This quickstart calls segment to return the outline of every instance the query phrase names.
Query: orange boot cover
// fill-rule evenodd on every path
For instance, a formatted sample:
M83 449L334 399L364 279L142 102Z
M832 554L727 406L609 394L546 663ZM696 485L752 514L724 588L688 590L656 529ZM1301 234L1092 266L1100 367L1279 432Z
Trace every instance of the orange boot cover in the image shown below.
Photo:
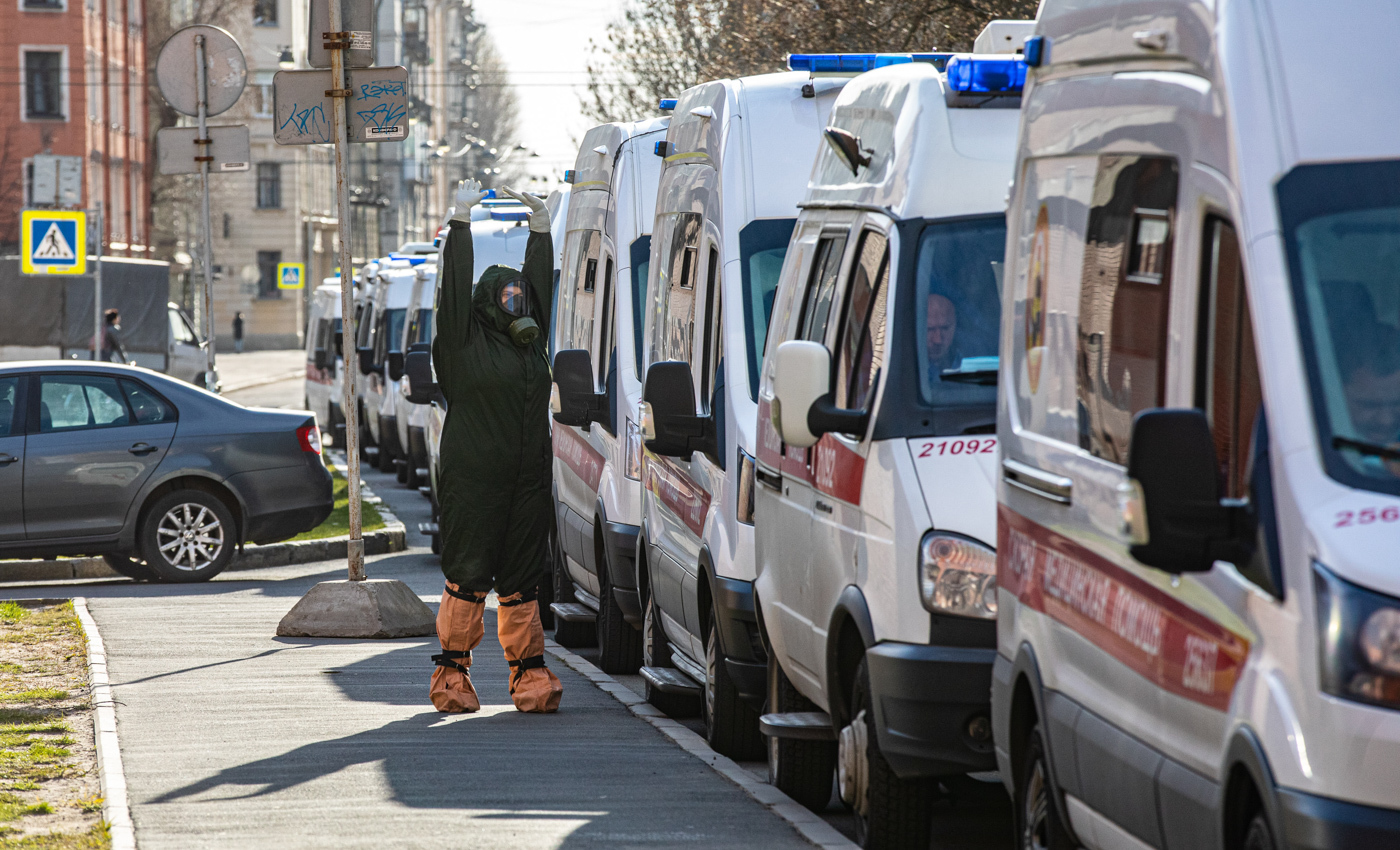
M436 628L443 652L431 658L437 665L432 675L430 685L430 698L435 707L442 712L474 712L480 709L480 702L470 679L471 652L482 640L484 633L483 620L486 594L463 592L453 583L447 581L436 620Z
M559 679L546 668L544 661L544 635L534 590L527 593L518 593L500 599L498 611L498 636L511 669L510 686L511 697L517 709L523 712L553 712L557 710L562 694L562 685Z

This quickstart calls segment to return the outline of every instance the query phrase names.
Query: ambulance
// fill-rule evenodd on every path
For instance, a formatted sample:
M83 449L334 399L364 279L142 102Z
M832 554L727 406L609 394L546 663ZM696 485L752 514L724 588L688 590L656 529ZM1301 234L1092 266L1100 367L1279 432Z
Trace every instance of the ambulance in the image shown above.
M996 402L1006 190L1012 175L1025 64L1013 52L846 57L875 68L846 84L831 113L780 278L758 391L755 507L758 623L767 654L767 713L761 718L773 784L816 811L827 807L835 771L841 800L854 810L857 839L865 847L929 847L932 804L944 783L995 770L989 715L989 688L996 643ZM1019 33L1016 46L1031 32L1031 22L997 21L987 31ZM821 67L840 57L791 57Z
M327 278L315 289L310 300L306 333L306 375L304 385L305 408L313 412L324 430L331 432L339 447L343 447L344 417L341 408L344 367L340 342L342 331L342 303L338 277Z
M367 451L380 472L395 472L394 461L402 456L403 449L398 442L394 403L398 383L402 376L402 341L415 276L414 267L427 261L427 257L391 257L378 261L378 285L361 318L360 345L357 352L359 369L365 380L357 381L357 394L366 422L366 430L373 442L373 447Z
M999 771L1014 800L1019 847L1247 849L1400 847L1400 441L1400 118L1390 80L1400 6L1391 1L1046 0L1025 51L1029 71L1010 207L1001 336L997 568L998 650L992 682L992 723Z
M389 353L387 366L389 373L400 375L393 399L398 444L403 450L403 456L394 462L398 481L414 491L428 485L429 477L426 436L429 405L412 403L410 381L403 379L405 356L415 351L429 351L432 339L434 302L438 269L435 255L427 261L414 267L414 277L408 300L410 306L398 353Z
M651 237L661 160L654 155L655 143L665 139L667 117L631 123L604 124L588 130L582 141L571 179L552 343L556 406L553 416L555 534L554 587L555 640L567 647L598 643L600 668L609 673L635 673L641 662L640 607L637 595L635 556L640 515L641 440L635 412L641 393L641 341Z

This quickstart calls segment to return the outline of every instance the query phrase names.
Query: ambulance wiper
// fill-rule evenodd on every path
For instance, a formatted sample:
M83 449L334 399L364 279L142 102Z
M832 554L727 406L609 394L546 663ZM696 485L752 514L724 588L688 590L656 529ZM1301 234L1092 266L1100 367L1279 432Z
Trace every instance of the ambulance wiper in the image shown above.
M1374 456L1390 460L1400 461L1400 448L1335 435L1332 439L1333 447L1338 449L1345 448L1354 450L1364 455Z
M998 371L995 367L971 370L953 369L942 370L940 374L941 380L984 386L995 386L998 382Z

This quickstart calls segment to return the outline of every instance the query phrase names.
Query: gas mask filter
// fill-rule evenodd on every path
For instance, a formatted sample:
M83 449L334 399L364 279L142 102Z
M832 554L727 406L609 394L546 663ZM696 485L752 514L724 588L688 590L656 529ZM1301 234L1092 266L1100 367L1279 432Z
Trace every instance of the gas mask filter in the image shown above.
M508 329L511 339L518 346L528 346L540 336L540 328L533 318L529 318L529 282L522 276L507 281L501 288L499 298L499 306L505 313L514 318Z

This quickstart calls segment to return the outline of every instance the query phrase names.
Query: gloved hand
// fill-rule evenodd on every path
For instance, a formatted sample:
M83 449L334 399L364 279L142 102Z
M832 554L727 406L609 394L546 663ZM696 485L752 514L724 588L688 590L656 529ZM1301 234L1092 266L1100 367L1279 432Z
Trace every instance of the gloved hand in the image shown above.
M523 204L531 210L529 221L529 227L532 232L550 233L550 219L544 200L527 193L520 193L508 188L501 187L500 191Z
M480 202L488 192L483 190L479 181L472 179L468 179L460 182L455 194L455 208L451 220L469 223L471 219L470 208Z

